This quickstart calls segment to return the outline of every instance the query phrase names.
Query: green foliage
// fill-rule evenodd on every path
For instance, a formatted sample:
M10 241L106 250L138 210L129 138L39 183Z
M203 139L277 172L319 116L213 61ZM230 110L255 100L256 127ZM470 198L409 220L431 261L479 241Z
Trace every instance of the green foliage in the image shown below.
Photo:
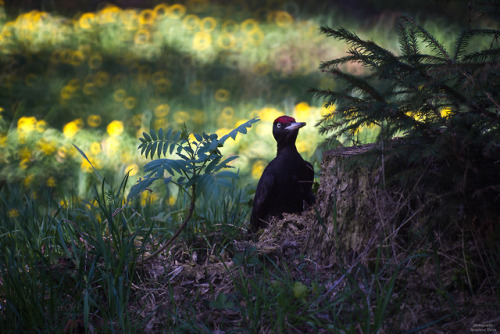
M397 23L401 55L397 55L372 41L365 40L344 28L334 29L322 27L322 33L349 44L348 56L322 63L320 68L345 84L341 90L312 90L326 100L326 104L336 107L317 124L321 132L354 144L358 133L368 127L378 127L377 147L385 154L386 164L385 174L395 179L400 184L415 188L417 184L439 197L447 193L446 204L456 213L458 208L470 217L498 211L500 188L497 158L500 151L500 73L499 69L500 45L498 39L500 29L471 29L463 31L456 39L454 49L450 51L428 31L409 17L403 15ZM359 75L347 73L341 66L353 63L363 66L363 73ZM470 50L469 43L479 39L486 47L481 50ZM380 155L377 149L377 160Z
M185 191L193 186L203 193L208 190L216 197L221 187L231 187L231 179L237 178L237 173L229 171L220 171L232 167L228 164L238 156L232 156L223 160L219 150L229 138L235 139L238 133L246 133L248 128L259 119L253 118L237 127L227 134L220 138L215 134L193 134L194 140L185 128L178 132L173 132L170 128L166 133L160 128L157 134L152 128L149 134L143 132L143 138L140 138L141 143L138 148L141 149L141 154L152 159L157 155L158 159L152 161L145 165L144 169L147 174L144 178L140 179L137 184L132 187L128 196L128 200L133 199L150 186L155 180L164 179L165 184L172 182ZM167 152L170 156L174 155L181 159L165 158L159 158L163 156L167 156ZM170 176L164 177L165 172Z

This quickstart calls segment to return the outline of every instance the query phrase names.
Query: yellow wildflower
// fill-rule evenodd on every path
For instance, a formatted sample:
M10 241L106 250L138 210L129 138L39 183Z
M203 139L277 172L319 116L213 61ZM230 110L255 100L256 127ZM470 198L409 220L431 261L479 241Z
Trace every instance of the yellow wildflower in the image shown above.
M138 45L143 45L149 42L150 42L151 35L148 29L141 29L137 31L134 36L134 43Z
M257 21L254 19L247 19L241 23L241 29L244 33L248 33L247 34L258 30L259 29L259 25Z
M258 115L262 121L267 122L274 122L274 120L280 116L284 115L284 113L277 110L278 109L266 107L258 111Z
M93 69L97 69L101 67L102 63L102 56L99 54L94 54L92 55L91 55L88 61L88 64L89 68Z
M258 180L262 174L266 166L265 162L263 160L259 160L255 162L252 167L251 175L253 179Z
M55 153L57 149L56 145L54 141L49 141L45 139L41 139L38 143L39 148L41 152L42 152L46 155L49 156Z
M233 48L236 44L236 39L233 34L229 33L224 33L220 34L217 40L217 44L220 48L225 49L229 49Z
M167 15L171 18L174 19L179 19L183 17L186 11L186 7L184 5L180 4L172 4L168 9Z
M200 26L200 20L198 16L193 14L189 14L191 15L186 15L182 21L182 24L184 28L191 31L194 30Z
M107 132L110 136L114 137L118 137L119 136L123 133L124 129L124 126L122 121L115 120L108 124L107 128Z
M80 127L78 125L75 121L72 121L68 123L63 127L63 133L65 137L70 139L74 137L79 130Z
M291 25L293 23L293 19L291 15L288 12L284 11L277 11L273 13L274 19L274 20L278 26L282 27L286 27Z
M90 146L90 153L93 155L99 155L97 154L101 153L101 144L98 142L92 142Z
M295 107L295 114L297 118L298 122L299 121L305 120L309 118L311 113L311 108L307 102L299 102Z
M137 174L139 170L139 168L137 164L133 163L131 164L129 164L125 169L126 172L129 172L129 176L133 176Z
M181 124L189 122L190 116L187 112L183 111L179 111L174 114L174 120L177 124Z
M113 93L113 97L115 101L120 102L121 102L125 99L126 95L126 91L123 89L118 89Z
M95 14L93 13L84 13L80 18L79 20L79 24L82 29L90 29L92 26L94 22L95 18Z
M14 208L8 211L8 217L10 218L14 218L19 216L20 214L18 210Z
M36 131L41 133L45 131L47 127L47 122L43 120L40 120L36 122Z
M30 159L26 158L25 158L21 160L19 165L22 170L24 170L28 168L30 163Z
M217 22L215 18L211 17L206 17L200 21L200 24L199 24L202 31L209 32L213 31L216 27L217 26Z
M134 97L127 97L124 101L123 103L125 108L129 110L130 110L136 107L137 105L137 99Z
M22 116L18 121L17 126L19 132L23 134L26 134L34 130L35 130L36 124L37 121L35 117L26 117Z
M211 46L212 42L212 38L210 34L206 32L200 31L202 32L198 32L194 35L193 42L193 49L197 50L198 51L203 51L207 49Z
M34 179L34 175L32 174L30 175L28 175L25 179L24 177L23 183L26 187L30 186L32 183Z
M447 118L451 116L452 114L452 109L448 107L444 108L443 107L440 111L440 114L442 118Z
M156 117L161 118L167 116L170 110L170 108L168 104L160 104L155 108L154 113Z
M101 116L94 114L92 114L87 117L87 124L91 127L96 127L100 125L102 121L102 120Z
M139 23L142 25L152 25L154 22L156 18L156 12L153 10L149 9L145 9L143 10L142 10L139 16Z
M221 89L223 88L219 89L215 92L215 99L220 102L224 102L228 101L230 97L230 92L226 89Z
M51 176L47 179L46 184L47 186L52 188L56 186L56 182L55 178Z

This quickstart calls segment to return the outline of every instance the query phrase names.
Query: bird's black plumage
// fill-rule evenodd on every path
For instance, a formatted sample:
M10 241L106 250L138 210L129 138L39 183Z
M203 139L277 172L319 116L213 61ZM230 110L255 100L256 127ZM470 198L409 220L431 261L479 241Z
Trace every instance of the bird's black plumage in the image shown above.
M263 172L256 189L250 222L252 231L256 231L260 228L267 226L267 222L271 216L280 216L284 213L298 213L303 211L305 207L313 204L315 200L312 189L314 174L313 165L303 159L296 149L295 142L300 128L306 125L306 123L295 122L294 118L287 116L281 116L274 121L273 126L273 135L277 142L277 156L268 165Z

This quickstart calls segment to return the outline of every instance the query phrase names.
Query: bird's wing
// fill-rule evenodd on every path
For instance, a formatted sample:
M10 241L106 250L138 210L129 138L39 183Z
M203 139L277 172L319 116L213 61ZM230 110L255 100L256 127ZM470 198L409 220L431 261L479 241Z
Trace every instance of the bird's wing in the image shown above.
M265 213L265 204L267 201L271 192L274 182L275 178L273 174L268 172L264 171L258 183L254 198L253 207L250 224L257 228L263 223L258 218L264 218L263 216Z

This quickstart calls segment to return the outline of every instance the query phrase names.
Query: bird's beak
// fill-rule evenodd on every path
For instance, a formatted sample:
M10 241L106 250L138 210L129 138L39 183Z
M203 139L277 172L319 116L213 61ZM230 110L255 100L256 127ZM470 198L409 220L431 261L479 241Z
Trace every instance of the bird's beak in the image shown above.
M284 129L289 130L295 130L300 128L306 125L306 123L304 122L292 122L292 123Z

